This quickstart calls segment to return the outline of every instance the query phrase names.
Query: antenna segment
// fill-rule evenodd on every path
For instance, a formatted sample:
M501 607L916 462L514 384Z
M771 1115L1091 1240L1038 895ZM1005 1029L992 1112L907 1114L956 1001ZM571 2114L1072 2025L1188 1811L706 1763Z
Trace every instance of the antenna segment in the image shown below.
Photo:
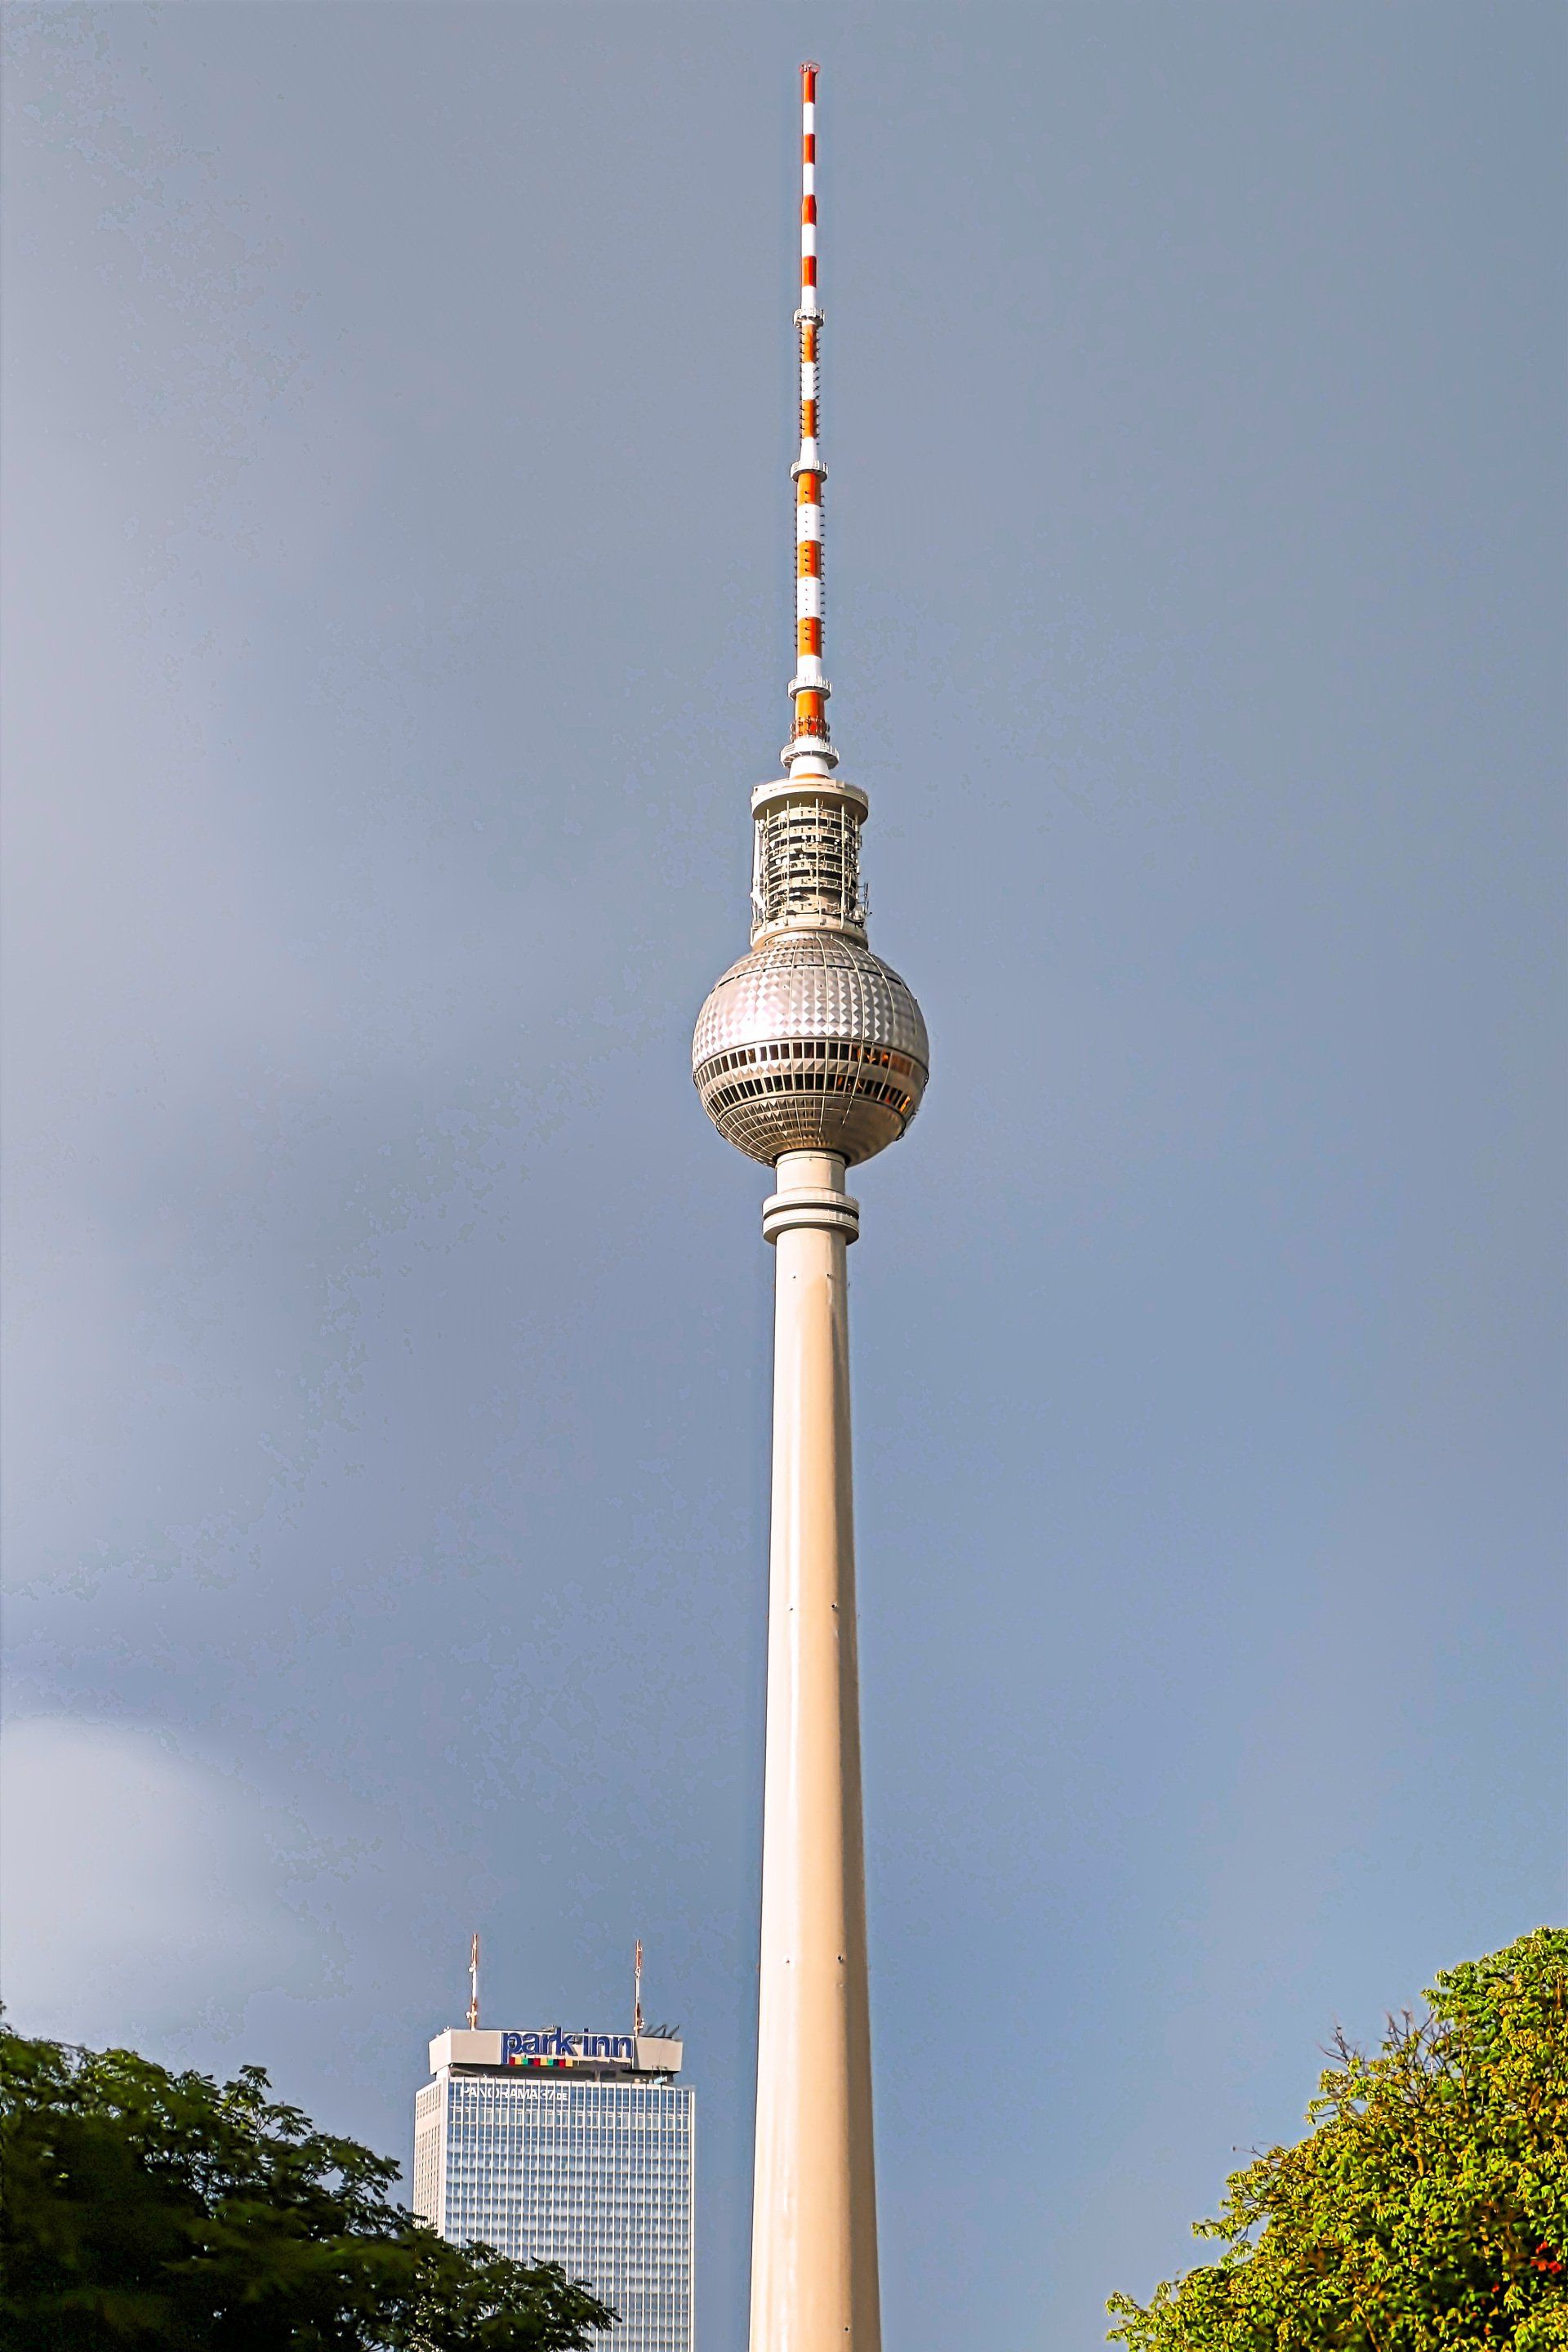
M467 2023L469 2031L478 2030L479 2013L479 1979L480 1948L479 1935L477 1931L472 1936L469 1965L470 1985L470 1996L467 2012Z
M826 710L830 689L824 669L823 489L826 472L820 455L820 338L823 322L817 283L816 114L817 65L807 61L800 68L802 107L801 302L795 315L800 342L800 456L792 468L796 501L796 667L789 689L795 702L791 740L781 756L791 775L827 775L837 764Z
M644 2030L644 2020L641 1998L641 1990L643 1966L643 1946L640 1939L635 1943L634 1962L634 2036L642 2036Z

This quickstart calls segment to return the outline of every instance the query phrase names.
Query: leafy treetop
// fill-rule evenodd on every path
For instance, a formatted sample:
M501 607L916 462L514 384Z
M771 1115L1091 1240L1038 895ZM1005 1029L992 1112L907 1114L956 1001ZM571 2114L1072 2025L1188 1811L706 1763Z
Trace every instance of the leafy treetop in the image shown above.
M28 2352L583 2352L616 2315L554 2265L520 2265L482 2246L453 2247L389 2200L397 2168L353 2141L315 2131L300 2110L270 2101L266 2074L249 2066L226 2084L195 2072L173 2073L127 2050L93 2053L0 2029L0 2148L5 2192L0 2210L0 2344Z
M1426 2017L1390 2020L1379 2054L1368 2058L1340 2037L1308 2116L1312 2131L1295 2147L1273 2148L1231 2177L1219 2217L1195 2224L1195 2234L1224 2242L1218 2260L1160 2285L1146 2306L1121 2294L1108 2306L1121 2323L1110 2335L1138 2352L1458 2352L1458 2347L1510 2346L1514 2352L1568 2352L1568 1931L1542 1927L1496 1954L1438 1976Z

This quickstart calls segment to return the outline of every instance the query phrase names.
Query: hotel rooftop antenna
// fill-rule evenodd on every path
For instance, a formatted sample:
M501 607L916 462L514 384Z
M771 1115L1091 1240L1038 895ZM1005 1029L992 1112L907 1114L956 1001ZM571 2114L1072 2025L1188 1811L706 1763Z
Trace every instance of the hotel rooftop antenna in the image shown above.
M476 1931L472 1936L469 1964L470 1996L467 2012L467 2024L469 2031L477 2030L479 2017L479 1979L480 1948L479 1934Z
M758 2063L750 2352L879 2352L879 2324L855 1606L846 1251L859 1231L859 1203L845 1191L846 1170L900 1139L920 1106L930 1069L926 1025L908 985L868 947L858 859L868 796L836 775L823 657L823 464L820 432L821 309L817 275L817 67L801 68L800 446L795 466L795 654L784 776L755 788L752 948L712 989L695 1026L691 1070L704 1109L728 1141L775 1171L776 1189L763 1205L763 1236L775 1247L774 1401Z
M641 1990L643 1966L643 1946L640 1939L635 1943L634 1960L634 2016L633 2026L634 2037L640 2037L644 2032L644 2020L641 1998Z

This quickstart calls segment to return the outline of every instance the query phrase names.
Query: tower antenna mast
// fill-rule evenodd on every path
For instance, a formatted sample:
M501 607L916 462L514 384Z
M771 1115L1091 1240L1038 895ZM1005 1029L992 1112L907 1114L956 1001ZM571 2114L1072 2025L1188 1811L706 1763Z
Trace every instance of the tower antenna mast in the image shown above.
M820 447L820 337L823 322L817 279L816 117L817 65L808 61L801 67L802 131L800 254L800 302L794 317L798 335L800 379L800 446L791 473L795 486L795 666L789 690L794 703L790 741L781 756L789 772L826 776L837 764L826 710L831 690L824 667L824 487L826 476Z
M469 1961L470 1994L467 2013L467 2023L469 2031L477 2030L479 2017L479 1987L480 1937L476 1930L472 1937Z
M634 2036L640 2037L644 2031L644 2020L641 1997L643 1965L643 1945L640 1939L635 1943L634 1960L634 2015L633 2027Z

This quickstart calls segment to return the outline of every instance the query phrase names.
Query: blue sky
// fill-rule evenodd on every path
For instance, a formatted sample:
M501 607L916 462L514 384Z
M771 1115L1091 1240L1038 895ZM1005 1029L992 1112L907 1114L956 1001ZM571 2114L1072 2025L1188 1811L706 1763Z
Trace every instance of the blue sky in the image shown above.
M707 1129L686 1075L691 1017L744 939L749 786L774 771L789 667L794 66L822 60L830 665L844 768L869 790L873 942L917 987L933 1033L932 1087L910 1139L864 1172L853 1307L879 2126L889 2339L907 2351L1097 2343L1104 2294L1170 2273L1237 2151L1293 2131L1335 2021L1364 2037L1446 1965L1563 1913L1562 1180L1563 19L1552 7L353 5L9 9L5 309L8 859L8 2000L17 2023L219 2068L255 2059L322 2119L405 2156L427 2036L460 2015L468 1933L483 1931L492 2021L618 2024L640 1933L653 2011L682 2022L701 2108L701 2352L739 2341L744 2289L760 1795L769 1260L756 1223L763 1178Z

